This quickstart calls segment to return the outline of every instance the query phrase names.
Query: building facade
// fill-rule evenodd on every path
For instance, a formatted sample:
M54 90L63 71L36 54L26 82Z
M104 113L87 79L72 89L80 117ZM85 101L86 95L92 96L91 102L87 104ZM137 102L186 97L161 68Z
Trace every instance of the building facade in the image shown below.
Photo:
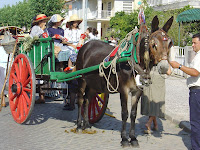
M200 8L200 0L147 0L147 2L149 5L149 6L153 7L154 10L159 11L164 11L168 10L179 9L184 7L188 5L192 6L194 8Z
M98 38L100 39L105 37L107 32L109 31L109 24L111 17L114 17L116 12L124 11L127 12L132 12L133 10L138 8L138 1L140 0L67 0L66 3L69 9L68 13L66 16L68 17L72 15L72 14L76 14L81 18L83 18L83 22L80 25L82 31L84 32L87 28L88 27L92 27L97 29L99 34L98 33Z

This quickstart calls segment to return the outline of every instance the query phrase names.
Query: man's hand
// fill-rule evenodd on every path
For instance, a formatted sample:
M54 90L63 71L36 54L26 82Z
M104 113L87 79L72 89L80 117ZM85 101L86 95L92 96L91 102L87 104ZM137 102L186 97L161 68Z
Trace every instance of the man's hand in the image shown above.
M174 61L171 61L169 62L172 67L174 68L178 68L187 74L191 76L193 76L195 77L199 76L200 72L199 74L199 70L198 72L196 69L184 66L185 65L181 65L181 68L179 68L180 64L178 62Z

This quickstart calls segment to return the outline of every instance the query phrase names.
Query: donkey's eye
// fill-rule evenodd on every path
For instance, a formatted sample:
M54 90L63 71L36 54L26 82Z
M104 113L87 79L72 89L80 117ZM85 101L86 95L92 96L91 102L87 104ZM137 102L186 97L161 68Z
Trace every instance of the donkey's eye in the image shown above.
M156 51L157 47L157 44L154 43L152 46L152 49L153 47Z
M171 41L170 40L168 47L169 49L173 46L173 42Z

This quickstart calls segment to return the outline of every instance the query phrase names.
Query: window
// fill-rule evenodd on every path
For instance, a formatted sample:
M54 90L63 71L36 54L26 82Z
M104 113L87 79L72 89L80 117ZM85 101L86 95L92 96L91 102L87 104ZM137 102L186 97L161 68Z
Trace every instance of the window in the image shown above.
M108 2L108 16L111 16L111 12L112 8L111 2Z
M125 2L124 0L123 5L123 11L126 12L132 12L132 2L131 1L127 1Z

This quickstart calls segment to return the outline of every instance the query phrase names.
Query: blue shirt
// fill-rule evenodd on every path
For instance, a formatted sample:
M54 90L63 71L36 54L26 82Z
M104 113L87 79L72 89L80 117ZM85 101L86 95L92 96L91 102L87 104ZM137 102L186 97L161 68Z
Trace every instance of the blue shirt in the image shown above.
M57 29L55 28L48 28L47 30L50 37L53 37L55 34L62 35L60 36L64 37L64 30L62 28L58 27ZM63 41L59 39L54 39L54 42L60 43Z

